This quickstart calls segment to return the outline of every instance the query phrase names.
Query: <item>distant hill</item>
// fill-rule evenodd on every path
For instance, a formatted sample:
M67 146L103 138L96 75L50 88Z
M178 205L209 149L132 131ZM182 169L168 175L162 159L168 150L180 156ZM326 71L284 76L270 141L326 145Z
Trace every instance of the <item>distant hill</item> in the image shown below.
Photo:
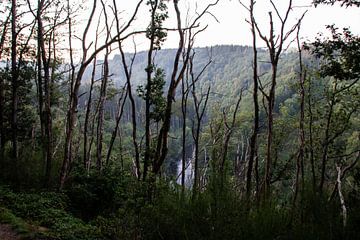
M200 79L200 85L210 84L213 98L220 98L225 102L234 100L234 96L237 96L242 88L251 91L252 77L252 58L253 52L252 48L247 46L225 45L221 45L208 48L195 48L194 69L195 74L199 72L208 62L211 58L212 63L203 74ZM278 87L280 91L279 99L283 100L293 93L289 88L295 76L298 63L297 55L294 51L283 54L279 66L279 82ZM147 52L143 51L136 54L133 69L132 84L136 86L144 83L146 78L146 74L145 70L147 62ZM175 59L176 49L164 49L157 52L155 57L155 61L157 65L165 70L167 80L169 80L172 71L174 57ZM117 87L123 86L126 80L124 74L120 55L115 55L109 62L110 73L112 81ZM269 63L267 51L262 49L258 49L259 57L259 73L262 77L263 84L266 84L266 79L268 79L271 66ZM92 66L89 66L84 75L83 80L85 84L90 82ZM96 79L101 78L101 63L104 61L98 61L96 75ZM132 54L125 54L128 59L132 58Z

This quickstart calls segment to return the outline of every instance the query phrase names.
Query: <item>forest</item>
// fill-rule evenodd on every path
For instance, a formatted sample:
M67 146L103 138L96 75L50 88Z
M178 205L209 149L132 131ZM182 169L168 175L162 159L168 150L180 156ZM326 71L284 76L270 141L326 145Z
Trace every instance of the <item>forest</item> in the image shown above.
M209 19L219 21L213 12L222 0L208 0L197 3L195 10L180 0L136 0L131 1L103 0L11 0L0 3L0 240L30 239L51 240L185 239L196 240L240 239L251 240L283 239L350 240L360 239L360 39L350 28L341 28L334 24L330 25L312 41L301 38L303 20L307 18L307 9L325 6L360 10L360 2L356 0L313 0L310 6L298 7L296 0L280 0L286 3L284 8L275 0L266 0L271 8L266 10L267 27L260 24L258 3L254 0L235 0L247 13L244 23L234 22L234 32L241 23L251 32L251 46L234 45L198 46L195 40L208 29ZM165 48L165 43L174 39L177 47ZM146 48L140 48L139 42L145 42Z

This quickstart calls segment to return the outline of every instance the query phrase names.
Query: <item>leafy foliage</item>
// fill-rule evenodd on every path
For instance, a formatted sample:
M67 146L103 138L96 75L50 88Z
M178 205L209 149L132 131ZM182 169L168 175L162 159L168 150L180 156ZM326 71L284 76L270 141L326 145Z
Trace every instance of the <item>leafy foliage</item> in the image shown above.
M338 79L343 79L347 80L356 79L360 78L360 37L352 34L352 33L349 29L345 28L340 33L334 25L326 26L330 30L332 37L328 39L317 38L315 42L310 45L312 45L311 49L312 53L316 56L320 58L324 61L321 68L321 72L322 76L332 76ZM309 49L309 45L307 48Z

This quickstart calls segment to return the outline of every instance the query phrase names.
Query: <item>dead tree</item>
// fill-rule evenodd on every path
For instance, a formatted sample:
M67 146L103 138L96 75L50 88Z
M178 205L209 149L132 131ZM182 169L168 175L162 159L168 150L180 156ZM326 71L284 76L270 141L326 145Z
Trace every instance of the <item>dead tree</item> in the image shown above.
M87 35L90 28L93 17L96 9L97 2L98 1L94 0L92 10L89 17L85 28L83 33L82 42L82 57L76 73L72 63L72 73L70 77L70 83L69 105L67 113L66 122L66 134L64 148L64 157L60 177L60 189L63 188L67 177L70 165L72 161L72 144L76 120L78 100L78 94L81 83L82 77L87 67L93 60L96 56L98 54L107 48L112 44L120 40L121 41L140 32L132 32L125 35L125 31L129 29L137 14L140 6L143 0L138 1L137 5L133 13L127 23L123 25L119 33L112 37L105 43L101 46L94 50L90 56L88 53L89 47L86 41ZM72 41L71 38L71 29L72 21L70 16L68 20L69 24L69 32L70 46ZM70 50L71 55L72 50Z
M312 106L313 106L312 95L312 83L310 78L308 82L307 95L307 108L309 121L308 119L308 124L309 134L308 132L309 138L309 143L308 147L310 164L312 164L311 165L312 187L314 192L316 191L316 181L315 162L314 142L314 132L313 128L314 122L314 118Z
M187 123L186 125L187 115L187 108L189 92L189 84L188 80L189 76L189 68L187 68L186 77L182 82L182 86L181 90L182 94L181 102L182 122L182 161L181 176L182 196L184 195L185 189L185 181L186 161L186 155L187 157L186 150L186 135L187 137L186 131Z
M177 19L177 30L179 34L179 46L176 52L174 62L173 69L170 80L169 87L167 91L165 112L164 113L163 122L157 137L156 150L155 154L156 158L154 159L153 166L153 172L156 176L160 171L160 169L166 157L168 150L168 135L170 128L170 122L172 114L172 104L175 98L176 92L177 87L184 76L184 73L189 62L190 55L194 42L196 35L206 29L206 27L195 32L194 33L194 29L198 24L200 20L204 15L208 13L209 9L217 4L220 0L217 0L212 3L207 5L202 12L200 12L187 29L188 33L189 39L187 46L185 45L184 30L182 27L180 11L178 5L178 0L173 1ZM184 51L186 49L185 59L183 60L182 67L179 62L181 55Z
M254 161L257 155L257 139L259 131L259 108L258 93L259 89L258 76L258 58L257 47L256 26L256 22L254 16L254 11L255 1L251 0L249 8L240 2L248 11L250 15L250 21L248 21L251 26L253 54L253 93L254 115L252 135L251 135L249 148L250 150L248 162L248 167L246 177L246 192L247 198L250 198L252 187L252 181Z
M4 157L5 139L4 118L4 106L5 100L4 102L5 96L5 85L4 80L2 77L0 80L0 159L3 160L5 156ZM5 43L8 33L9 24L10 22L11 12L10 10L5 20L2 24L2 28L0 42L0 59L2 59L4 48ZM0 163L1 165L1 160Z
M280 13L278 9L272 0L269 0L280 22L280 29L278 34L276 35L275 31L276 31L274 24L273 17L273 12L269 11L269 23L270 31L269 36L264 35L260 29L256 21L254 23L257 32L260 37L265 43L268 49L271 67L271 75L270 84L268 92L263 88L261 82L259 82L259 88L263 95L266 101L267 125L267 142L266 151L265 172L263 189L264 197L267 198L270 193L270 187L271 183L273 159L272 160L273 148L273 138L274 110L275 104L277 76L278 65L280 58L281 54L286 48L286 43L289 38L292 34L297 28L303 18L305 13L301 17L296 24L291 27L288 31L285 28L287 24L288 19L293 6L293 1L289 0L289 3L285 13L284 18Z
M115 121L115 126L114 130L113 130L107 153L106 161L106 165L108 165L110 162L110 158L113 147L116 137L118 134L120 122L121 121L124 110L124 108L126 101L128 93L126 84L122 89L121 94L118 100L118 107L116 116Z
M99 108L97 126L97 158L96 165L98 169L98 171L102 171L103 165L102 157L103 139L103 133L104 115L104 111L105 113L104 107L107 97L107 90L109 78L109 60L108 60L110 52L110 46L105 47L105 54L103 66L103 75L101 79L101 83L99 101ZM108 21L108 16L104 2L101 0L101 2L104 14L104 18L106 29L106 38L105 43L106 45L110 38L111 30Z
M224 109L223 112L223 118L224 128L223 141L221 151L221 161L219 167L221 179L223 180L225 172L224 170L227 157L228 150L229 144L230 139L234 130L236 120L236 116L238 112L242 98L243 89L242 91L241 89L240 94L240 95L237 102L236 103L232 116L230 124L227 118L227 114Z
M122 41L117 41L119 50L120 52L123 70L125 74L127 90L127 94L130 102L131 117L132 127L132 142L134 149L134 158L135 174L139 181L141 177L140 160L140 154L139 145L137 139L137 130L136 105L133 93L131 81L132 71L132 66L135 59L136 54L133 55L130 65L129 66L123 49ZM115 19L117 34L121 34L121 26L120 21L118 16L118 12L116 0L113 0L113 8ZM135 53L136 51L136 44L135 46Z
M51 58L51 51L55 51L55 49L51 50L51 39L48 39L49 43L49 48L46 47L46 36L51 36L57 26L57 20L54 20L54 24L46 33L43 20L45 15L45 11L53 5L47 3L43 0L38 0L36 13L32 8L28 0L28 5L33 15L36 19L37 25L37 73L38 96L41 133L43 144L43 157L45 161L45 179L44 183L47 187L50 183L52 165L53 147L52 119L51 106L51 98L52 94L51 89L51 64L50 66ZM55 12L54 19L59 17Z
M250 143L249 136L248 138L246 132L243 132L239 141L237 145L237 149L234 161L234 175L236 179L236 185L238 189L242 192L242 189L246 190L246 179L248 160L249 159Z
M211 64L211 60L204 66L202 71L196 76L195 75L193 69L194 54L190 57L189 66L190 71L191 89L191 93L193 98L193 102L195 113L195 118L192 122L192 135L194 143L194 174L193 193L193 197L195 197L197 193L199 185L199 158L200 140L200 136L201 126L207 105L209 97L210 91L210 87L209 85L205 93L201 91L197 93L196 86L198 81L203 71Z
M18 136L17 137L18 121L17 117L18 107L18 83L19 71L18 71L17 46L18 35L17 28L17 0L13 0L11 3L11 85L12 95L11 106L12 112L11 117L12 143L12 156L14 163L15 169L17 169L18 155L18 144L17 140Z
M198 96L196 92L195 84L193 84L192 94L193 98L195 111L196 115L196 121L193 121L192 126L192 136L193 136L195 152L194 157L194 177L193 192L193 196L195 196L197 192L199 183L199 151L201 124L204 116L208 101L210 92L210 86L208 87L206 92L204 93L200 92L200 99Z
M300 29L301 25L299 23L297 31L296 40L298 49L299 61L299 75L300 97L300 106L299 129L299 152L297 157L296 168L296 172L295 189L293 202L295 205L298 195L299 189L303 190L304 184L304 166L305 144L305 86L306 72L304 68L302 52L302 49L300 41ZM300 188L300 183L302 184ZM300 181L301 178L301 182Z
M345 203L344 197L342 193L342 186L341 177L342 173L341 168L340 166L336 165L337 175L337 187L339 198L341 205L343 221L343 227L345 228L347 224L347 209Z
M83 160L84 168L88 171L90 170L91 162L90 164L91 145L93 144L88 144L88 135L90 119L91 110L92 110L93 93L95 81L95 77L97 65L97 57L95 56L93 60L93 64L92 68L90 84L89 89L88 98L86 104L86 105L83 134ZM101 17L99 17L96 29L96 33L94 43L94 48L96 49L98 45L99 28Z

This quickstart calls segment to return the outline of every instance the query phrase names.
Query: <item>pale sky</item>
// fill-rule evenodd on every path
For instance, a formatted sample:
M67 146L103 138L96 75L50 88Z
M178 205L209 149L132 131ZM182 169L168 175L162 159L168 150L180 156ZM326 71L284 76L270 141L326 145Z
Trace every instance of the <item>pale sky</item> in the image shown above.
M245 45L251 45L252 39L249 24L244 20L248 19L249 14L239 2L239 0L220 0L219 4L210 9L211 13L218 19L218 23L209 13L201 22L203 26L208 25L207 30L199 35L196 40L195 46L202 47L224 44ZM303 21L301 35L302 39L313 40L318 32L326 32L325 25L336 24L338 28L350 27L354 34L360 34L360 8L342 8L338 5L332 6L319 6L316 8L310 5L312 0L293 0L294 9L290 14L287 27L290 28L295 24L304 11L308 11ZM258 0L255 6L256 19L260 27L266 35L268 33L269 19L268 11L274 11L268 0ZM200 12L207 4L216 0L180 0L180 5L183 18L183 26L185 26L185 19L187 11L190 17L194 17L196 12ZM149 22L149 12L147 7L144 3L133 26L134 29L141 30L145 29ZM117 0L119 10L122 11L121 16L125 20L131 15L137 1L132 0ZM166 42L164 43L163 48L176 48L178 45L178 40L177 31L169 34ZM170 19L166 22L165 26L171 28L176 28L175 15L173 4L169 1L169 9ZM137 47L137 51L146 50L148 47L148 40L143 36L138 36L135 40ZM281 15L284 15L289 2L289 0L273 0L278 7ZM128 39L126 47L126 51L132 51L132 39ZM259 48L265 46L263 42L259 39L258 44ZM245 5L249 5L249 0L241 0ZM90 14L85 12L82 16L85 18ZM279 27L279 22L275 20L275 26ZM92 26L92 33L95 33L95 26ZM277 15L273 12L274 21ZM93 20L93 25L95 25L97 20ZM113 0L108 0L109 5ZM87 37L91 42L91 36ZM102 5L99 3L99 9Z

